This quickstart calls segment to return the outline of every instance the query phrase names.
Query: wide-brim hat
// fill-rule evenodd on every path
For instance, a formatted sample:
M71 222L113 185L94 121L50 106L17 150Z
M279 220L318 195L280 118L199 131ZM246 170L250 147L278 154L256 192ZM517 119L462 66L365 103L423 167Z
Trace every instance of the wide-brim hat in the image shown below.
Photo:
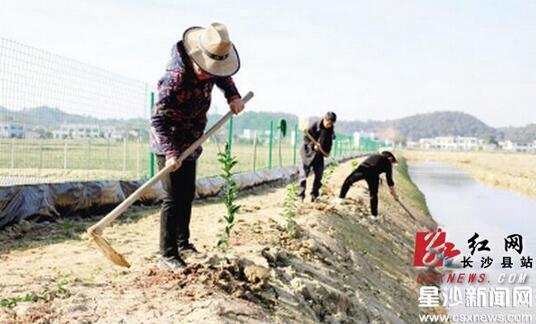
M238 54L234 45L230 40L228 31L225 25L221 23L211 23L207 28L199 27L192 27L186 30L183 35L183 44L187 54L202 70L214 76L223 77L230 76L236 73L240 67L240 62Z

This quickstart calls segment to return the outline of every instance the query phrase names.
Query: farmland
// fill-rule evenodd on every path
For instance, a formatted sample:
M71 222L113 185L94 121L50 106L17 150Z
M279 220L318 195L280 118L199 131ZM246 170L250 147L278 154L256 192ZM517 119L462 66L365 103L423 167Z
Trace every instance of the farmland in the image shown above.
M79 180L123 180L147 178L150 173L150 155L148 143L135 140L120 142L101 140L40 140L18 139L1 139L0 144L0 177L29 177L45 179L49 182ZM267 168L269 164L269 148L267 144L257 145L256 151L253 144L232 143L232 155L236 156L240 163L235 167L235 172L245 172ZM220 170L217 160L217 153L225 148L223 144L212 141L203 145L203 152L198 165L198 176L203 177L207 176L218 175ZM294 159L294 148L288 143L281 143L281 164L279 158L279 145L273 145L272 152L272 167L293 165Z

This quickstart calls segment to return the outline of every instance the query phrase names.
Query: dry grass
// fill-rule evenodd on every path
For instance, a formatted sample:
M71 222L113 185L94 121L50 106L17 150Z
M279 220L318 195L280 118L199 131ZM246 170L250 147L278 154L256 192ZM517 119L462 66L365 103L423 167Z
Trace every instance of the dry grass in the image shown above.
M10 143L0 140L0 177L29 178L44 179L48 182L81 181L94 180L135 180L149 177L149 149L147 144L131 143L125 147L129 150L124 154L122 144L118 143L93 143L90 152L87 148L87 143L70 143L67 159L67 165L64 169L64 146L57 143L45 143L41 156L35 143L31 146L29 141L17 140L17 150L14 155L12 169ZM268 145L258 145L255 153L253 144L232 143L232 155L237 157L239 162L234 171L238 173L264 169L268 168L269 152ZM221 167L217 161L217 155L219 151L224 149L224 145L211 142L203 145L203 153L199 159L197 171L198 177L218 176L221 172ZM279 147L274 143L272 154L272 167L289 166L294 164L294 148L287 143L281 146L281 162L279 158Z
M488 185L510 190L532 197L536 197L536 155L523 153L502 153L480 152L452 152L430 151L404 151L404 155L410 160L419 161L428 160L445 162L461 168L465 170L477 179Z

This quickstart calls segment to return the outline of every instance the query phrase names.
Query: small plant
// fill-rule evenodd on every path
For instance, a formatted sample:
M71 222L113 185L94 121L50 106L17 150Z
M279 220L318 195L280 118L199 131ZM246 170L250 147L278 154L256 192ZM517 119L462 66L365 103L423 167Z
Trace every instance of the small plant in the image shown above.
M338 165L338 163L334 161L328 165L326 169L322 178L322 185L320 191L321 191L321 195L328 195L331 191L329 187L327 185L336 168Z
M357 169L357 168L359 164L357 160L352 160L351 164L353 169Z
M68 298L70 294L69 290L64 286L68 285L66 280L62 280L53 288L46 288L40 292L35 292L27 293L22 296L17 296L5 298L0 300L0 307L7 309L8 313L10 313L12 317L16 318L17 316L13 309L18 303L23 302L31 302L36 303L42 301L49 302L57 298L63 299Z
M285 199L283 205L283 212L282 214L285 218L287 222L287 232L290 237L293 238L297 237L297 231L296 224L294 220L297 213L298 186L295 182L287 186L287 191Z
M235 222L235 216L241 206L234 203L237 197L237 185L233 178L232 169L238 162L235 157L232 157L227 144L224 152L218 152L218 162L221 164L223 173L220 175L223 179L225 181L223 191L224 199L224 203L226 207L226 214L224 217L226 224L225 231L218 241L216 246L226 248L230 248L230 238Z
M281 168L282 166L282 152L281 150L282 138L286 136L287 130L287 123L285 119L281 119L277 128L279 131L279 135L278 148L279 164Z

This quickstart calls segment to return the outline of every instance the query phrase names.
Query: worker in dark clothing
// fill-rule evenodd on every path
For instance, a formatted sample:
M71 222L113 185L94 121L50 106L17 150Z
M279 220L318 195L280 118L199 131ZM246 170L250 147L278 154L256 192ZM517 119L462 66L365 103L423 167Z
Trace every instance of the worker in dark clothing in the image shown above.
M298 196L302 202L305 198L306 184L307 177L312 169L315 175L311 195L311 201L314 202L319 195L319 190L321 186L321 181L324 170L324 157L327 157L331 150L333 139L335 138L334 127L336 120L336 114L333 112L327 112L324 118L314 123L306 132L309 132L310 137L306 135L304 138L304 143L301 148L300 153L302 160L302 164L300 170L299 180L300 188L298 194ZM315 140L317 144L314 143L311 138Z
M370 218L373 222L377 219L378 211L378 200L379 178L380 174L385 172L388 185L391 193L396 200L398 200L394 182L392 178L392 164L397 163L396 157L390 151L384 151L379 154L373 154L363 161L345 180L341 189L339 197L339 201L345 198L346 195L353 183L365 179L368 185L370 196L370 204L371 214Z

